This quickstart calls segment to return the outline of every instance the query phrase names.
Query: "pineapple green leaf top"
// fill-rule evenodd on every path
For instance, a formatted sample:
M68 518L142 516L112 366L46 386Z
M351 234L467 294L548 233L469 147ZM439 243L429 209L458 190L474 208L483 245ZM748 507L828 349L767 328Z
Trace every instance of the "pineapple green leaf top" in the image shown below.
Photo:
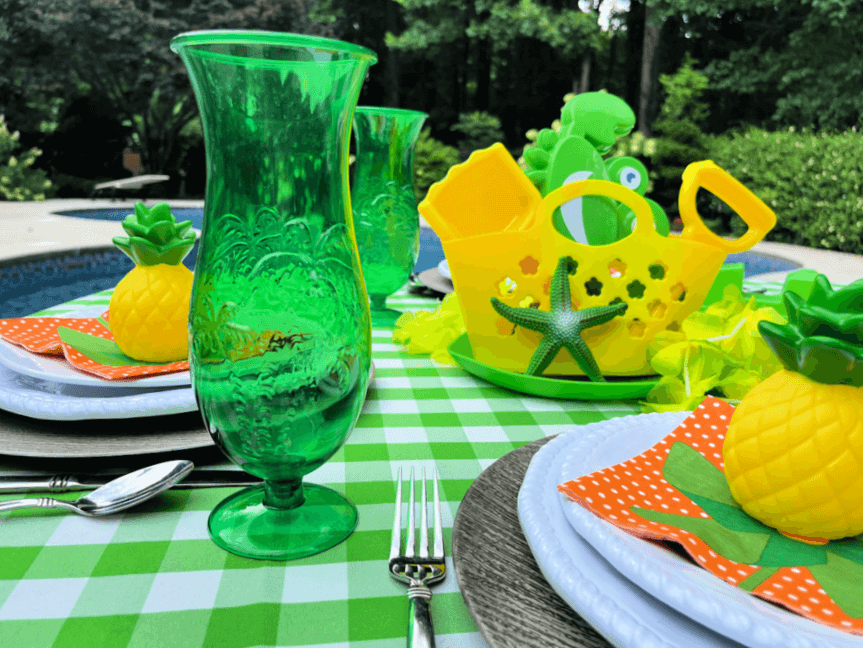
M139 202L135 206L135 213L127 216L121 224L129 237L114 237L113 242L138 265L151 266L160 264L179 265L191 250L196 241L196 235L192 228L191 221L176 222L168 204L160 203L148 209L144 204Z
M782 325L765 321L759 323L759 331L764 339L785 367L823 384L846 384L858 387L863 386L863 282L857 282L834 291L826 277L820 274L816 279L812 295L805 301L795 293L788 291L783 296L788 314L788 324Z

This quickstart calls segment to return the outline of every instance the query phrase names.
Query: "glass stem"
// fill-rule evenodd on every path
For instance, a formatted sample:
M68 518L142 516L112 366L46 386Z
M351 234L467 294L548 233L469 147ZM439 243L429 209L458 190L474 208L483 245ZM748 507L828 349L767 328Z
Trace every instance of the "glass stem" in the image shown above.
M386 300L389 295L370 295L371 308L378 311L387 310L386 304Z
M263 503L266 508L287 510L295 508L303 504L305 500L302 483L302 478L289 481L264 481L264 496Z

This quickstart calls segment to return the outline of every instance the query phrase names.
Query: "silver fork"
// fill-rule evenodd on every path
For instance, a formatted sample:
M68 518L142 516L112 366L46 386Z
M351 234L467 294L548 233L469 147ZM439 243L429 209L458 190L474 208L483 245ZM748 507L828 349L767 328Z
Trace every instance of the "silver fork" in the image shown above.
M411 467L406 546L403 554L401 550L401 520L402 498L401 494L402 472L400 467L397 476L395 515L389 559L389 574L397 580L408 585L408 596L410 603L407 648L435 648L435 642L430 612L431 591L428 587L445 579L445 560L438 478L436 468L433 480L434 502L434 538L433 553L429 556L426 477L423 469L421 496L421 517L419 539L419 555L415 550L415 529L416 523L414 502L415 498L414 471Z

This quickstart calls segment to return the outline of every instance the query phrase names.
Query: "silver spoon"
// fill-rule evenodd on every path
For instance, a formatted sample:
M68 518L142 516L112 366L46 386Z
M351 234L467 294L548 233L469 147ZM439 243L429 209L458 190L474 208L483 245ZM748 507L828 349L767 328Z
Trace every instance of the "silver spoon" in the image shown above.
M122 476L98 488L88 495L71 502L49 498L32 498L0 502L0 512L28 508L62 508L89 517L109 515L135 506L165 491L188 475L195 466L191 461L178 460L156 464Z

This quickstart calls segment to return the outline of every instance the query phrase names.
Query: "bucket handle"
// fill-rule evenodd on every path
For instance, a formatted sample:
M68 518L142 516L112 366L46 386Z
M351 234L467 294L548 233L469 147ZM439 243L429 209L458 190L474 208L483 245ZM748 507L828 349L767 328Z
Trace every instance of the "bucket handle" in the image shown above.
M530 221L531 225L541 222L549 222L555 209L572 199L588 195L598 195L605 196L622 203L631 209L636 215L636 225L633 233L645 236L653 235L660 236L655 229L653 214L651 208L644 198L637 193L618 183L606 180L592 179L587 179L563 185L548 194L536 208L534 218ZM585 246L589 247L605 247L603 246ZM614 245L616 241L606 245ZM578 245L585 244L574 242Z
M776 215L766 204L740 182L712 161L702 161L689 164L683 172L682 184L678 200L679 209L684 228L681 237L717 247L728 253L739 252L747 250L763 239L776 223ZM736 240L727 240L715 234L707 228L696 210L696 196L699 188L704 188L722 200L736 212L747 224L748 230Z

